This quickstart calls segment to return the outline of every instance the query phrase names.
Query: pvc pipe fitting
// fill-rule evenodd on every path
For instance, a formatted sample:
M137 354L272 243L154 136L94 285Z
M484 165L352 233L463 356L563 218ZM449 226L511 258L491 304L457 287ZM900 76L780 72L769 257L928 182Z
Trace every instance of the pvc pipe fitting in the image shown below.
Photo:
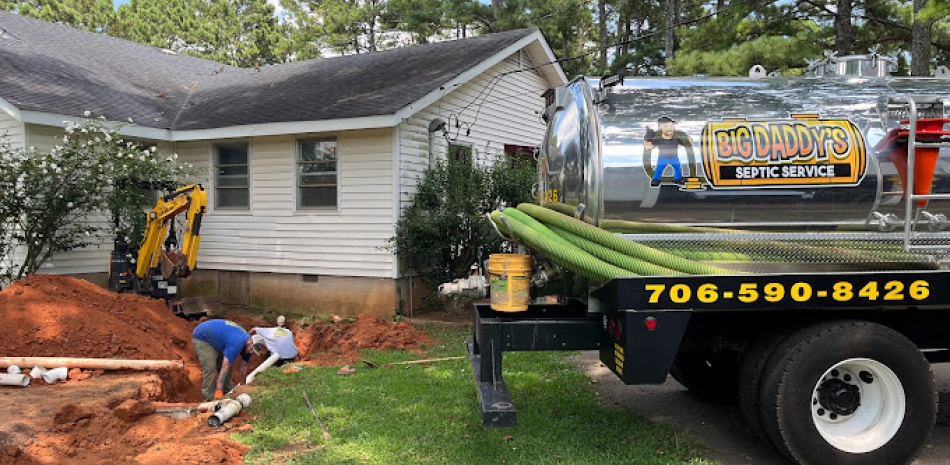
M199 404L197 408L199 412L216 411L219 401L210 401Z
M208 422L211 427L217 428L230 419L238 414L251 403L251 397L247 394L240 394L235 400L229 399L222 399L215 408L215 413L209 417Z
M16 365L12 365L7 368L7 373L10 374L17 374L21 373L21 369Z
M54 368L55 369L47 370L42 376L43 380L50 384L52 384L60 380L66 380L68 373L68 368L64 367Z
M6 373L0 373L0 385L14 386L18 386L25 387L29 385L30 381L30 377L25 374L19 373L14 374Z
M42 367L36 366L31 370L29 374L31 378L35 379L42 378L44 373L46 372L46 369Z

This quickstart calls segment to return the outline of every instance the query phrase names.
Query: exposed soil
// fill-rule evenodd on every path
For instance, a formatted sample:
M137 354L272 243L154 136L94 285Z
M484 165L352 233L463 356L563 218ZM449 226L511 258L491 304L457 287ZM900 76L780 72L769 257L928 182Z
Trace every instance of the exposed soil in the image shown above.
M195 382L200 380L200 367L190 341L194 323L172 316L163 301L136 295L112 293L85 280L53 275L34 275L26 279L15 282L0 292L0 327L4 327L5 337L0 339L0 354L7 356L76 357L91 358L152 359L184 361L186 372L161 373L170 385L157 400L180 401L200 401L200 391ZM22 367L25 371L32 367Z
M206 424L210 412L179 420L153 413L157 405L195 406L200 400L201 371L191 341L191 333L198 322L176 318L161 301L141 296L112 293L84 280L54 275L35 275L0 290L0 324L5 334L0 340L0 356L26 356L182 360L185 371L153 372L111 372L72 369L68 380L51 385L35 379L28 388L0 386L0 465L25 464L99 464L128 463L174 465L201 463L240 464L248 448L227 439L230 432L249 429L252 416L245 411L216 431ZM359 349L404 349L422 353L433 341L424 332L404 323L392 323L366 314L351 321L323 324L297 325L289 323L300 351L299 360L308 365L334 365L359 362ZM257 317L245 315L227 316L247 328L273 325ZM253 357L252 368L263 360ZM26 373L33 367L20 367Z
M360 315L351 323L341 323L325 325L313 325L300 328L299 332L295 332L295 340L302 354L310 354L305 357L305 364L327 366L332 365L353 363L360 360L359 351L367 349L392 350L408 350L420 354L433 342L426 333L404 322L394 323L369 315Z

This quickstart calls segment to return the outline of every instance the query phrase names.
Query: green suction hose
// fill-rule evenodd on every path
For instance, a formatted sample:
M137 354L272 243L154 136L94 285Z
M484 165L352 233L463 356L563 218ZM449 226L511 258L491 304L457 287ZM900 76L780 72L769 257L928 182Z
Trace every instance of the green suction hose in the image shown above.
M609 248L614 251L669 268L691 274L709 275L722 274L735 274L735 271L691 261L623 238L581 221L537 205L524 203L517 206L519 210L537 219L543 223L558 227L571 233Z
M507 208L504 212L506 222L502 220L502 212L495 211L491 213L491 219L502 229L511 233L530 247L551 258L564 267L578 274L588 278L605 282L620 276L633 276L633 273L603 261L574 246L527 215L512 208Z
M610 232L621 233L714 233L746 232L740 230L723 228L691 226L657 223L647 223L623 220L608 219L604 219L599 222L601 228Z
M648 262L617 252L606 247L573 234L555 226L548 226L551 230L575 246L607 262L640 275L654 276L675 275L682 275L684 273Z

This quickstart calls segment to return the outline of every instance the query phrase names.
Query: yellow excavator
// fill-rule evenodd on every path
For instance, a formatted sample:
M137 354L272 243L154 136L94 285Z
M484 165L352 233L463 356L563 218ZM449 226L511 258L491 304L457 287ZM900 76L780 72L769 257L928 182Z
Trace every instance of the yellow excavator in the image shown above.
M175 315L186 317L201 315L208 311L206 302L202 299L177 299L177 279L189 276L196 267L202 217L207 211L207 192L201 184L191 184L161 196L154 207L148 213L144 238L137 251L130 250L129 245L121 238L116 239L110 262L109 289L115 292L134 292L165 300ZM182 235L181 248L175 229L175 217L184 212L187 220L186 228Z

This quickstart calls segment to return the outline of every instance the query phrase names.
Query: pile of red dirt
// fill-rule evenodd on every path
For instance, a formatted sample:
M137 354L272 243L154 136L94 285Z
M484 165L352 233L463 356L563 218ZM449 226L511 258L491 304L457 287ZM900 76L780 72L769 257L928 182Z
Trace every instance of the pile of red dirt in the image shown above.
M175 317L161 300L130 294L116 294L87 281L63 276L38 274L15 282L0 292L0 327L4 328L5 337L0 338L0 355L8 356L102 358L175 360L184 362L186 371L163 373L163 379L167 384L162 401L200 401L200 369L195 352L191 346L191 333L196 323ZM32 367L20 367L27 371Z
M383 350L407 350L417 353L421 353L434 342L426 333L404 322L396 323L387 321L371 315L359 315L353 322L302 326L294 330L295 340L303 360L312 365L336 365L360 361L359 351L368 349Z

